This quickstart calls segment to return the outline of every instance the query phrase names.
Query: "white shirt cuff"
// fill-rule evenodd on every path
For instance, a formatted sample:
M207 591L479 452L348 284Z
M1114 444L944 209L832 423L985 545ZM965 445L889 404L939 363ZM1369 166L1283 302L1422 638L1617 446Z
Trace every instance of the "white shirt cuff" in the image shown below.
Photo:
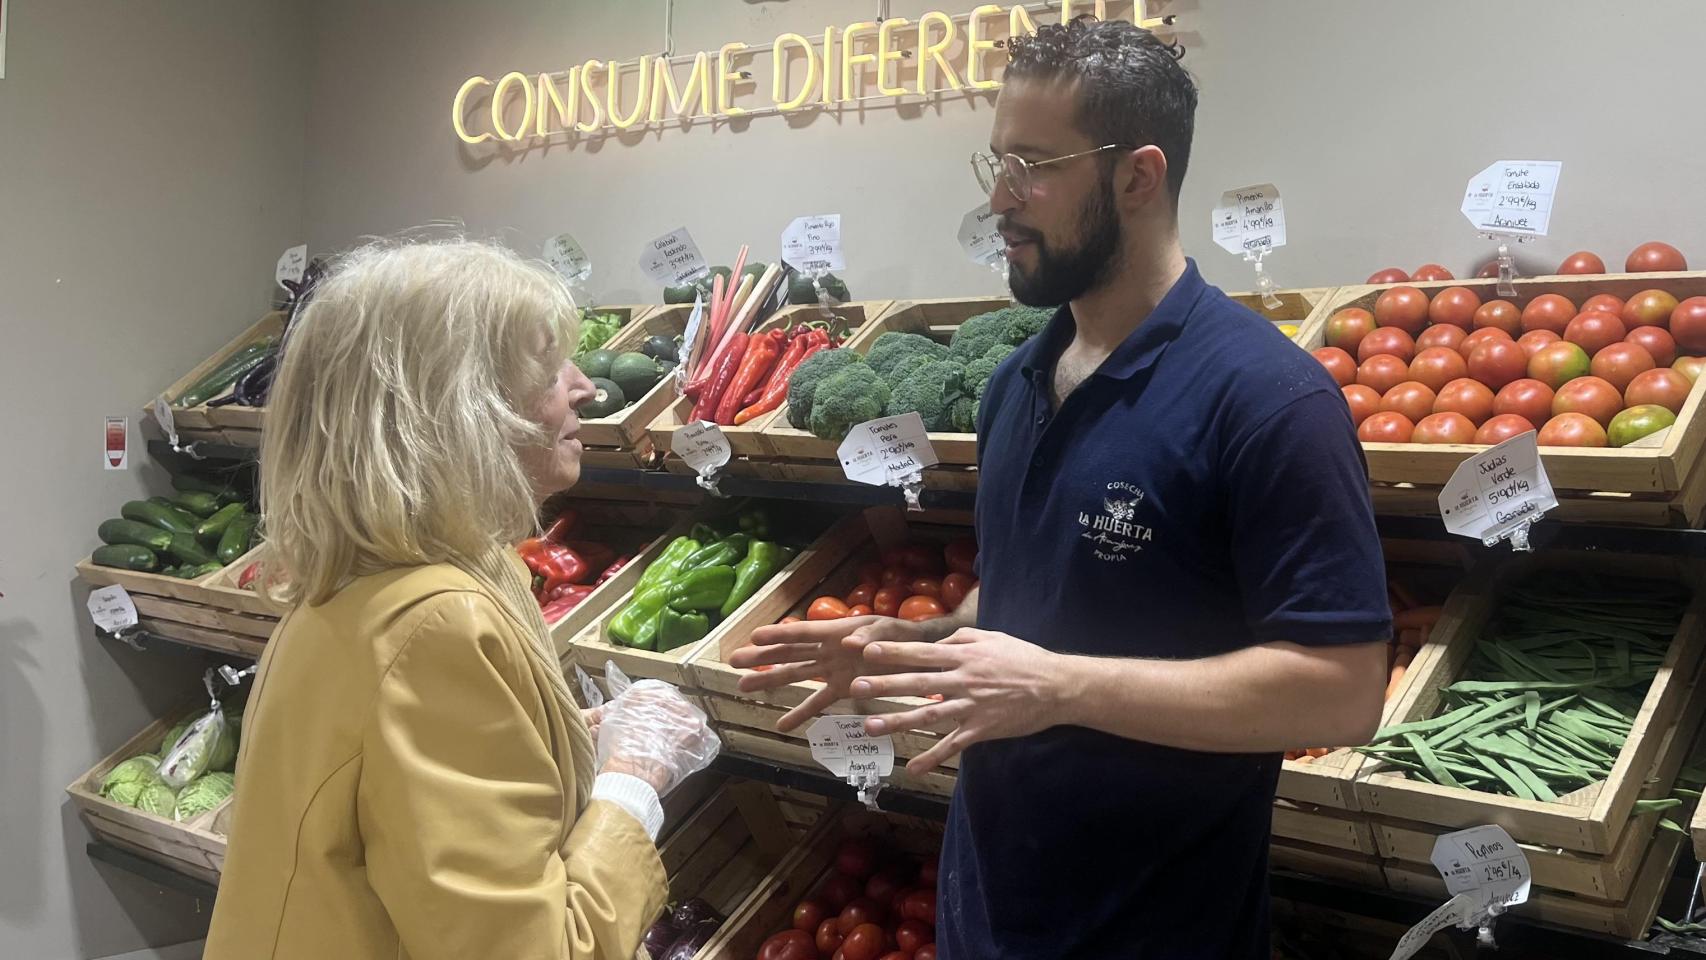
M658 794L650 784L634 776L624 773L608 772L597 775L591 794L592 801L605 800L615 804L631 814L641 825L655 843L663 825L664 814Z

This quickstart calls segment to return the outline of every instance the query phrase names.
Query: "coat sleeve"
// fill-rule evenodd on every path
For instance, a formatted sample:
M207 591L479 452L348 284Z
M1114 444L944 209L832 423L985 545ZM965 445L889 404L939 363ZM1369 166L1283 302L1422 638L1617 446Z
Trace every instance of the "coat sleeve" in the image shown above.
M658 915L666 895L663 868L654 844L635 818L606 801L589 805L562 842L563 819L573 815L560 769L526 707L533 674L505 638L500 614L490 600L473 593L448 593L424 602L429 606L382 679L364 737L357 815L370 883L393 921L403 947L413 960L456 960L476 956L554 960L631 960L645 929Z

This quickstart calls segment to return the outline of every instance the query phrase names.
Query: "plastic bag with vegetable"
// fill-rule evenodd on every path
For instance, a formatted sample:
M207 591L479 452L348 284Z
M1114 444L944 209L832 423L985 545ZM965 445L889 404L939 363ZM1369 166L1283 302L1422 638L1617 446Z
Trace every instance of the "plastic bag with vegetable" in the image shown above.
M223 752L222 741L234 738L221 706L216 701L209 711L192 721L179 739L162 757L158 773L161 780L174 790L181 790L191 782L214 768L213 761Z

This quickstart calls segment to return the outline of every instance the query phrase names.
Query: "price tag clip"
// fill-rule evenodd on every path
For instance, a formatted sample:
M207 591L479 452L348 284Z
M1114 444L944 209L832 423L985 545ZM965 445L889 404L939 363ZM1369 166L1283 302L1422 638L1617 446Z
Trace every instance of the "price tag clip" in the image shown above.
M714 496L724 497L718 486L722 470L732 457L732 450L726 436L717 424L701 420L688 425L675 432L671 440L671 449L696 472L696 484Z

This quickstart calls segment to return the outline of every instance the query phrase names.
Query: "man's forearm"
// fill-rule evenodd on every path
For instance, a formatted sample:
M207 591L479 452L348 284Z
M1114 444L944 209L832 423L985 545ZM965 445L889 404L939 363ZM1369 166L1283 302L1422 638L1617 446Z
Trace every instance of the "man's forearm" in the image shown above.
M1202 752L1273 752L1317 746L1346 746L1366 742L1378 723L1384 689L1384 645L1377 643L1332 647L1305 647L1288 643L1271 643L1200 660L1148 660L1062 656L1057 722L1100 730L1129 739Z

